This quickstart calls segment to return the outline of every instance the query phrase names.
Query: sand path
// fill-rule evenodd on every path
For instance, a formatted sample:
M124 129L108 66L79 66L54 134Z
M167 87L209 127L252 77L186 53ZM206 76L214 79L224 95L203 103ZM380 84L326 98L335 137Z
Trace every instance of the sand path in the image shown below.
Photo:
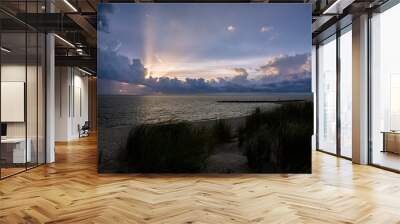
M216 146L215 151L209 158L207 164L206 172L215 173L246 173L251 172L247 164L247 157L243 155L238 146L237 138L234 141Z

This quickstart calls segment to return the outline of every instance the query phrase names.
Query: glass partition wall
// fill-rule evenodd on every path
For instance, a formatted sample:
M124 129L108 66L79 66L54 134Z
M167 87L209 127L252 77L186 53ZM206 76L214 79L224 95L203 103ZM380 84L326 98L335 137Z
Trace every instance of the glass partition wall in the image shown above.
M332 36L320 44L318 48L318 57L317 61L318 65L318 114L318 149L335 154L337 146L336 145L337 134L336 123L336 88L336 81L337 76L336 71L336 36Z
M317 50L317 104L317 149L321 151L336 155L350 159L352 156L352 100L352 45L352 33L351 24L332 36L319 43Z
M0 76L1 86L0 109L1 113L0 117L1 123L0 166L0 179L4 178L37 166L41 164L45 163L45 54L45 35L26 24L16 21L12 17L0 11L0 21L8 21L7 23L0 22L0 40L1 54L0 61L1 71ZM39 10L39 6L34 7L31 1L28 6L23 2L19 2L18 6L26 9L25 12L34 12L30 10ZM9 21L13 22L12 29L9 29Z
M339 84L340 83L339 91L340 97L340 104L339 109L340 113L339 117L340 123L340 155L348 158L352 158L352 32L351 25L341 31L340 40L339 58L340 78Z
M400 33L398 27L398 23L400 20L400 3L385 11L373 15L371 19L371 66L370 89L370 138L371 142L370 157L370 163L379 166L395 170L400 171L400 65L399 61L400 43Z
M18 33L5 33L1 32L1 45L2 49L1 56L1 75L0 79L1 83L1 131L1 142L0 146L1 154L1 178L26 170L26 160L30 153L26 154L27 150L26 137L26 114L25 105L26 83L26 52L25 43L26 34L22 32Z

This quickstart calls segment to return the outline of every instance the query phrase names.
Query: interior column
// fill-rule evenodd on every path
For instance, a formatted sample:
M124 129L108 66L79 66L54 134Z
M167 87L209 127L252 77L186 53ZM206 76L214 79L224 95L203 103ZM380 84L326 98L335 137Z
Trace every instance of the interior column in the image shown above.
M48 33L46 36L46 163L50 163L55 162L55 146L54 142L55 128L55 45L54 34ZM54 7L51 1L47 1L46 7L48 12L54 11Z
M352 38L352 74L352 93L353 97L352 102L352 159L354 163L361 164L368 164L368 15L364 14L353 19L352 30L353 31Z

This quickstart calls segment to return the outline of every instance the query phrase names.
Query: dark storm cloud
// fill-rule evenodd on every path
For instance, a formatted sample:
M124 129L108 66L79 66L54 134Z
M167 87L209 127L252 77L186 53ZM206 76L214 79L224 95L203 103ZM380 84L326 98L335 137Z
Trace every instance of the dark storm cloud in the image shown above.
M167 77L145 77L145 68L139 59L129 60L126 56L118 55L115 51L107 50L100 50L99 69L101 79L125 82L135 85L141 85L145 87L146 93L152 92L171 93L201 93L224 92L305 92L311 91L310 54L288 55L282 55L271 59L258 68L254 69L257 74L257 78L251 78L247 69L243 68L232 68L232 74L226 77L220 77L216 79L206 80L202 78L187 78L183 80Z
M140 60L138 59L129 60L126 56L118 55L115 51L99 49L98 67L100 71L101 77L103 79L114 80L122 82L135 83L144 83L145 72L144 68Z
M145 85L151 88L154 92L171 93L196 93L215 92L219 91L209 83L211 82L205 80L201 78L195 79L188 78L183 81L175 78L171 78L165 77L155 78L151 77L145 80Z
M259 77L259 83L266 89L273 91L277 91L310 92L311 90L311 54L298 54L296 55L284 55L278 56L272 59L258 69L257 69L261 74Z
M311 90L311 84L310 86L311 81L311 77L307 76L303 77L303 78L295 80L285 80L273 83L264 83L261 85L263 90L265 91L280 92L310 92Z

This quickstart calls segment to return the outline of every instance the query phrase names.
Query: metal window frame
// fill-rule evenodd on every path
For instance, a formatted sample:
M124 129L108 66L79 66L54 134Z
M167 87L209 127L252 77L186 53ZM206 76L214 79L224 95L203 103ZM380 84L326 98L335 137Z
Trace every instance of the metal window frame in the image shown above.
M326 36L324 39L320 40L316 46L316 123L317 121L316 130L316 151L322 152L331 155L348 160L352 161L352 158L342 155L341 144L341 119L340 114L341 110L340 106L341 100L340 96L341 91L340 87L341 77L341 68L340 61L341 63L340 50L340 40L341 36L347 32L351 32L351 29L347 30L353 23L346 24L342 27L339 23L334 24L336 31L330 35ZM329 38L333 39L330 41L336 41L336 62L335 60L336 66L336 152L334 153L325 150L320 148L319 145L319 113L320 109L319 94L320 79L319 78L320 74L319 73L319 50L320 44L328 40ZM335 36L334 39L331 37ZM343 31L348 30L345 32Z
M368 122L367 127L368 135L367 139L368 143L368 159L367 164L371 166L386 170L391 172L400 173L400 170L399 170L373 163L373 153L372 130L372 91L373 93L372 84L372 56L373 52L372 47L372 25L371 21L373 17L373 13L382 13L391 8L399 4L400 4L400 0L389 0L385 2L385 3L378 7L367 11L368 15L367 46L368 46L367 63L367 75L368 89L367 102L368 112L367 110ZM319 80L319 65L318 60L319 54L318 52L319 44L329 38L334 34L326 36L326 33L323 40L318 40L316 47L316 86L317 90L316 97L317 95L316 104L316 120L317 124L316 129L316 146L318 151L338 157L350 160L353 159L342 155L341 154L341 150L338 139L336 143L338 147L336 151L336 154L319 149L319 130L318 126L319 120L319 102L318 98ZM336 36L337 45L340 45L340 36ZM336 98L340 97L340 92L336 92ZM340 105L340 98L337 102L337 106ZM337 118L336 122L340 122L340 118ZM347 26L341 29L342 30L346 29ZM340 83L337 79L337 84L341 84ZM337 125L340 129L339 134L341 130L341 127ZM339 55L337 50L337 57ZM341 116L338 112L337 115ZM341 137L338 134L337 137ZM340 62L340 55L339 60Z
M2 176L2 169L0 166L0 181L38 167L47 163L47 124L47 73L47 39L46 37L47 33L44 33L37 30L25 23L24 22L25 30L20 33L25 34L25 79L24 94L25 98L24 100L25 138L25 169L11 174L6 176ZM28 167L27 157L28 137L28 123L27 100L27 96L28 66L28 30L32 30L36 35L36 106L36 136L37 144L36 161L33 166ZM44 159L43 163L39 163L39 81L38 83L39 71L38 67L39 65L39 32L44 34L42 42L44 49L41 53L43 53L44 63L44 68L42 68L42 72L44 87L44 97L42 106L44 109L43 124L44 122L44 137L43 135L44 143L43 148L44 155L42 155L43 159ZM36 0L36 10L39 11L39 0ZM27 12L27 6L28 0L23 1L25 4L25 12ZM2 45L2 32L0 32L0 45ZM2 66L2 57L0 53L0 69ZM1 68L0 70L0 83L1 81ZM0 157L1 155L1 143L0 145ZM6 11L2 10L3 13L7 13ZM1 100L1 91L0 92L0 102ZM1 122L1 114L0 116L0 124ZM47 6L46 9L47 12ZM0 89L1 90L1 84Z
M373 117L372 108L373 103L372 100L372 95L373 91L372 84L372 57L373 53L372 42L373 41L372 34L372 21L374 12L379 14L383 13L388 10L397 5L400 4L400 0L389 0L377 8L368 11L368 19L367 24L368 22L367 39L368 52L367 55L367 79L368 85L367 105L368 109L367 114L368 120L367 129L368 135L367 139L368 143L368 153L367 161L368 165L375 167L392 172L400 173L400 169L396 169L386 166L380 164L374 163L373 158L373 142L372 137L373 133L372 128L372 115Z

